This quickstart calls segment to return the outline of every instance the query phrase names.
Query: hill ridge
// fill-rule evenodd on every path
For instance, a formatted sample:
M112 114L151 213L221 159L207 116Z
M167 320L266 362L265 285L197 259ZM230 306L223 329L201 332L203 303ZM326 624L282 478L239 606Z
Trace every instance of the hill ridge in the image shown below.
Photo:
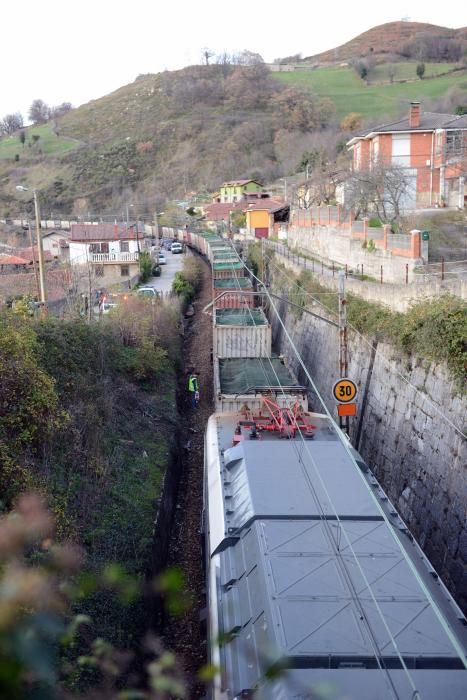
M367 55L371 52L375 55L393 53L398 54L403 44L416 39L425 34L430 34L445 38L463 40L467 40L467 26L455 29L427 23L400 21L394 21L375 26L351 39L343 44L323 52L303 58L303 62L336 63Z

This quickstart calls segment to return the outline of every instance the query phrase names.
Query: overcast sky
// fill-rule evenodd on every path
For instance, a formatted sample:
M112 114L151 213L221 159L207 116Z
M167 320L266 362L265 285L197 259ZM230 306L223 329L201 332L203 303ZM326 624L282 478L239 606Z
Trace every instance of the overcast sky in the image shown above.
M15 3L2 3L0 51L0 118L7 113L19 111L26 117L31 102L39 97L51 106L67 101L76 106L102 96L134 80L138 74L171 70L199 62L204 47L220 52L246 49L259 53L269 62L278 57L301 53L305 56L333 48L377 25L405 18L455 28L467 26L467 4L463 1L430 5L426 0L393 1L388 3L361 0L326 2L299 0L290 3L261 0L230 2L219 0L136 0L124 2L117 0L25 0Z

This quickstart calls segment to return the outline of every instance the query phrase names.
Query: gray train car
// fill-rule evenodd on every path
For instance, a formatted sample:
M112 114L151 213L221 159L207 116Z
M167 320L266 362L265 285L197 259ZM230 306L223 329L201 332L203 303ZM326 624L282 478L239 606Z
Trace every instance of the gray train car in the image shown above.
M268 422L266 409L257 417L234 412L214 414L209 420L205 440L205 484L204 527L206 550L211 661L222 670L210 691L209 700L239 700L245 698L272 700L465 700L467 696L466 648L467 631L465 618L371 473L332 421L326 415L310 414L311 425L295 429L301 418L286 416L279 429L273 429L280 413Z

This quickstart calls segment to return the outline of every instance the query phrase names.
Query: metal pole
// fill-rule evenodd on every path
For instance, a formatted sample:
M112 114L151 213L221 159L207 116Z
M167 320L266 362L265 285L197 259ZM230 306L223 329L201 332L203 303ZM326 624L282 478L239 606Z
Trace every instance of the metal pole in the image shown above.
M348 355L347 332L347 317L346 310L345 287L345 272L341 270L338 274L339 280L338 288L339 308L339 337L340 341L339 346L339 367L340 377L347 377L348 371ZM349 417L346 417L346 431L349 432ZM343 426L343 418L339 416L339 422L341 429Z
M441 264L441 280L444 281L445 277L445 261L444 257L442 257Z
M362 263L361 278L363 281L363 275L364 277L363 271L364 267L363 269L363 263Z
M380 271L380 283L383 284L383 267L381 264Z
M334 261L333 263L332 261L332 275L334 278L335 272Z
M157 211L155 211L154 214L154 221L155 227L154 225L154 230L156 241L156 245L159 246L159 235L158 216Z
M408 285L408 268L409 268L408 264L406 264L405 269L405 284Z
M347 279L348 275L348 266L349 265L345 264L345 276Z
M36 189L33 190L35 211L36 227L38 251L39 272L40 290L40 299L42 307L45 309L46 299L47 301L45 276L44 271L44 260L42 238L40 228L40 219L39 204Z
M33 267L35 276L37 296L39 300L40 297L40 289L38 273L36 262L36 258L34 248L34 243L32 233L31 224L28 219L28 226L29 236L31 247L33 262Z

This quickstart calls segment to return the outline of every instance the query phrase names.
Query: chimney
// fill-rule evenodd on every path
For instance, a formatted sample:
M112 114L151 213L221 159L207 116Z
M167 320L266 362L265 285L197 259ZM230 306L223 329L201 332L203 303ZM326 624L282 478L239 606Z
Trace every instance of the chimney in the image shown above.
M420 127L420 102L411 102L410 106L409 117L409 128L416 128Z

